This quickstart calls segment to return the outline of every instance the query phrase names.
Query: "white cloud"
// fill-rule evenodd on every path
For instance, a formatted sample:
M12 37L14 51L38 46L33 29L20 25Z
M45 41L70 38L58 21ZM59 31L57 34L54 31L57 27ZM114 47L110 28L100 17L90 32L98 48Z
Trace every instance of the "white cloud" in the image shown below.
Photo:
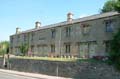
M81 13L80 18L85 17L91 15L89 14L82 14Z

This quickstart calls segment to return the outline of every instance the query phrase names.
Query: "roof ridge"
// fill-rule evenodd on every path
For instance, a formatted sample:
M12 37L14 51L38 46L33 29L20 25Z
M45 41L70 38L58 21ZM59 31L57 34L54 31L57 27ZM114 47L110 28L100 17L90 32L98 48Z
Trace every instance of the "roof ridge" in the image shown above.
M110 12L109 12L97 14L86 16L81 18L73 19L74 20L70 22L66 21L60 22L53 24L43 26L38 29L35 29L35 28L24 31L23 31L19 34L24 33L25 33L39 30L49 28L60 26L61 26L73 23L86 21L91 20L97 19L98 18L102 18L110 16L112 16L120 14L120 13L116 12L117 11L113 12L114 11Z

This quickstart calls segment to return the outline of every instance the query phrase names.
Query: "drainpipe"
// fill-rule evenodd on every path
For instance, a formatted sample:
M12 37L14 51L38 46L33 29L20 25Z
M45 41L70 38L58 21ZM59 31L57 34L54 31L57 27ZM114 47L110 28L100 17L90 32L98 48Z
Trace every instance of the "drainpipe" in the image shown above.
M59 45L59 51L61 57L61 26L60 29L60 34Z

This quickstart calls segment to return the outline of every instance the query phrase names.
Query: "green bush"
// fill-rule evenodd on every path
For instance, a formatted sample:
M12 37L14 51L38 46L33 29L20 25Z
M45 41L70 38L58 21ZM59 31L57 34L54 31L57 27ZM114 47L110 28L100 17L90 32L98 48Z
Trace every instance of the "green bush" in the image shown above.
M21 52L24 57L26 54L27 54L29 46L28 44L21 44L20 49Z
M9 53L9 42L7 41L3 41L1 42L0 43L0 55L6 54Z
M109 59L111 63L112 64L118 69L120 70L120 29L118 29L118 32L113 36L113 40L111 40L110 45L111 47L109 55Z

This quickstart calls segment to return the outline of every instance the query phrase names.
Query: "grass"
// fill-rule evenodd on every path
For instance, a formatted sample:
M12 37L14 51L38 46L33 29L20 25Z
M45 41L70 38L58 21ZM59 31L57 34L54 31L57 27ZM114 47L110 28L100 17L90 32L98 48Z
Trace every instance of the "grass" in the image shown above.
M77 59L78 62L87 62L96 63L105 62L105 61L93 59L94 58L89 58L87 59Z
M73 62L78 60L78 58L59 58L47 57L34 57L22 56L16 56L11 58L24 59L29 59L38 60L42 60L55 61L73 61Z
M36 60L40 60L53 61L59 61L72 62L91 62L95 63L100 62L104 62L102 60L98 60L91 58L86 59L80 58L62 58L58 57L60 58L48 57L35 57L21 56L14 56L16 57L12 57L10 58L23 59L29 59Z
M100 62L104 62L102 60L98 60L91 58L86 59L80 58L62 58L58 57L60 58L50 57L36 57L22 56L13 56L15 57L11 57L9 58L18 59L29 59L36 60L40 60L53 61L59 61L72 62L81 62L79 63L84 62L91 62L95 63ZM1 55L0 57L2 57ZM106 62L106 61L105 60L105 62Z

